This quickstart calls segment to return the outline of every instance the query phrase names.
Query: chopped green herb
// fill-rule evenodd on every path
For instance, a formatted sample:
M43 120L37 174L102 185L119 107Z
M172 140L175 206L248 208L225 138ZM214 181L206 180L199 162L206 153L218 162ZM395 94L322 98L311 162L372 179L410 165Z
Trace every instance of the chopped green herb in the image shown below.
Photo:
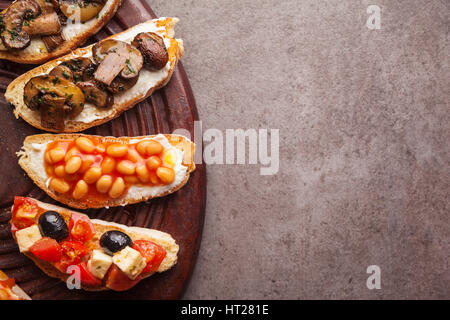
M128 69L130 73L135 73L135 70L132 68L131 63L129 59L126 59L126 63L127 69Z

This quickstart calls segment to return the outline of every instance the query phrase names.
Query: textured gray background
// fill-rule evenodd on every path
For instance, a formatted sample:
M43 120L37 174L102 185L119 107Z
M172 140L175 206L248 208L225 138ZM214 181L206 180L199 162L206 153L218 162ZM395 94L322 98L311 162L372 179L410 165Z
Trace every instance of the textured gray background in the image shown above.
M177 16L182 20L177 27L177 36L184 39L186 52L183 60L193 89L204 128L280 128L280 170L277 176L259 176L259 166L243 165L211 165L208 172L208 198L203 240L195 271L184 298L203 299L267 298L292 299L313 298L450 298L450 196L449 36L450 0L400 0L303 0L280 1L272 0L151 0L150 4L158 16ZM382 273L382 290L366 289L366 267L373 264L380 265ZM366 7L375 3L382 8L382 30L368 31Z

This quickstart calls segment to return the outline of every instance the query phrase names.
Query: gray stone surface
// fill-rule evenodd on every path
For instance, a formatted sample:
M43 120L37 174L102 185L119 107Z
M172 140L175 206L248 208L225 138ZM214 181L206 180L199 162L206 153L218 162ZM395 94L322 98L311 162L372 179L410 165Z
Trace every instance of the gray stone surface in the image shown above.
M343 1L305 0L301 1L249 0L154 0L149 3L159 16L178 16L177 36L184 39L186 52L183 61L191 82L204 128L280 128L280 172L274 176L259 176L259 165L212 165L208 167L208 198L203 240L195 271L184 298L192 299L276 298L280 299L411 298L450 298L450 197L449 34L450 2L446 0L363 0ZM368 290L366 267L377 264L382 270L382 290ZM366 26L368 4L381 6L381 30L369 30Z

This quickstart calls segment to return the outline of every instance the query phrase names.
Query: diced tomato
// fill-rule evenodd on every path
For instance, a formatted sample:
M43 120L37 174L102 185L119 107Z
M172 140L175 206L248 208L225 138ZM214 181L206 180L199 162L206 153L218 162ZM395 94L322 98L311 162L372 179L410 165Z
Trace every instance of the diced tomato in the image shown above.
M61 247L56 240L50 238L44 237L34 243L30 248L31 253L33 253L36 257L45 261L54 262L58 262L61 258Z
M80 263L75 266L79 267L80 271L80 279L81 283L82 283L89 286L94 286L101 285L101 280L95 277L89 270L85 261Z
M111 289L115 291L125 291L135 286L141 279L142 278L138 276L135 280L131 280L125 273L123 273L114 263L110 268L106 276L106 286Z
M164 259L167 253L164 248L163 248L157 244L150 241L144 240L137 240L132 243L132 248L140 252L146 261L147 265L142 272L144 273L153 272L157 270L161 263Z
M60 244L62 251L62 256L60 262L54 265L62 272L66 272L68 265L76 265L80 263L83 257L87 255L89 251L82 242L78 241L62 241Z
M69 224L70 234L73 239L83 242L86 242L91 239L95 234L95 229L92 223L88 217L84 215L76 213L72 213L70 222Z
M10 222L12 227L11 230L13 233L18 230L26 228L34 224L39 211L39 208L36 201L32 199L24 197L15 197L14 201L14 205L12 214L12 218Z
M15 284L15 279L13 278L9 278L5 280L0 280L0 289L2 286L8 288L12 288Z

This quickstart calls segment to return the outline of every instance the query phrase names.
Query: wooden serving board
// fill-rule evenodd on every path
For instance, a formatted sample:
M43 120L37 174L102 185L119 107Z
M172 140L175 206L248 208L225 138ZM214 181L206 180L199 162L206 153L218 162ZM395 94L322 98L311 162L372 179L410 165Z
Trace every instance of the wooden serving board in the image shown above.
M21 148L25 136L42 133L20 119L15 119L11 106L4 100L4 93L9 83L19 75L33 67L0 60L0 121L0 163L1 167L0 182L0 268L11 277L34 299L177 299L183 293L194 267L201 239L206 201L206 167L202 164L198 164L187 185L172 195L139 204L116 208L84 211L91 217L124 224L157 229L171 234L180 246L177 265L167 272L155 275L140 282L137 286L126 292L88 292L81 290L68 290L65 283L47 276L19 251L11 235L9 223L11 206L15 195L33 197L45 202L58 204L40 189L29 179L18 165L16 153ZM194 138L194 121L199 119L190 85L181 62L176 69L168 85L117 118L103 125L89 129L84 133L108 136L135 136L162 133L172 133L174 129L183 128L189 130ZM98 41L108 36L122 31L136 24L157 17L144 0L124 0L122 5L112 20L85 45ZM11 1L0 0L0 8L6 8Z

